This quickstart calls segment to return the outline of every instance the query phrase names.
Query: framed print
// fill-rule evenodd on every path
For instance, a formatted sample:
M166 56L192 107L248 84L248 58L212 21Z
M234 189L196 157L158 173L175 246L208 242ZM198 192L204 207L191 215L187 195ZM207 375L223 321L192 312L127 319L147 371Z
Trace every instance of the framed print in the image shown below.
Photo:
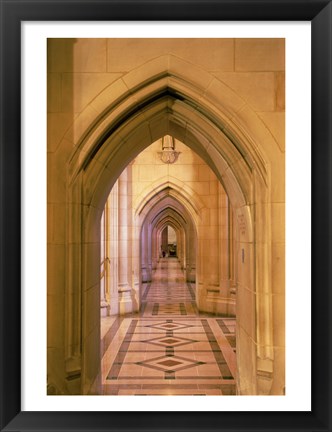
M330 228L331 62L331 3L311 1L223 2L177 2L53 1L27 2L2 1L1 88L1 188L1 309L1 430L211 430L331 430L329 403L331 392L330 369Z

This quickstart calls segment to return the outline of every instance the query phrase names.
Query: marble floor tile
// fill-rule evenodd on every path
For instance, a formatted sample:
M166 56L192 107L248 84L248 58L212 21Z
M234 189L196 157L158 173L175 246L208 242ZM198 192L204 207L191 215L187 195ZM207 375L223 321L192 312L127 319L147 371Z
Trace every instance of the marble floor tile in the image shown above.
M101 342L103 394L116 396L125 395L174 395L235 395L236 353L236 318L220 317L198 313L190 284L186 283L177 259L163 259L154 273L152 282L143 286L143 312L131 316L107 317L101 319Z

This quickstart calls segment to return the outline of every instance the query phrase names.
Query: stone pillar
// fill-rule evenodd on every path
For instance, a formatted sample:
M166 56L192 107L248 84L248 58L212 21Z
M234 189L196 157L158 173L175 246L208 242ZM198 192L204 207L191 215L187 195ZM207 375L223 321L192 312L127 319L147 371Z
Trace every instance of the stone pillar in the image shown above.
M106 254L107 246L107 222L106 224L107 216L107 203L105 209L102 215L101 222L101 239L100 246L101 244L100 253L100 260L101 258L100 267L100 313L102 317L108 316L109 312L109 305L106 298L107 275L108 259Z
M141 241L141 261L142 281L143 283L150 282L151 280L151 275L149 271L149 266L148 257L149 253L148 246L148 224L144 223L142 230Z
M237 385L238 393L242 395L250 395L257 394L257 349L258 345L257 340L257 329L258 318L256 314L256 305L258 300L254 277L254 254L253 233L251 220L251 212L249 206L243 206L235 209L236 230L237 232L236 238L237 266L237 290L236 313L237 318L236 325L236 341L237 347L246 347L246 350L242 349L237 350Z
M231 294L230 283L230 247L229 236L230 232L229 209L229 199L220 183L218 186L219 200L219 239L220 261L220 277L219 281L220 289L218 303L218 312L219 312L228 316L235 316L235 296Z
M168 226L164 228L161 234L161 251L162 255L160 256L163 256L163 252L165 252L165 256L169 255L168 254Z
M198 270L197 275L198 279L197 290L197 295L196 299L199 310L214 313L218 312L218 304L217 300L220 294L220 265L219 222L218 194L209 195L209 207L202 209L202 224L199 226L198 233L199 262L197 264Z
M196 278L196 245L195 232L193 228L192 229L188 230L187 239L187 247L188 251L187 253L188 257L187 264L187 281L190 282L195 282Z
M183 227L176 229L176 238L177 244L176 242L177 256L178 260L181 266L181 269L184 270L186 269L186 250L184 240L183 240L185 236Z
M157 263L159 260L160 253L161 249L161 243L160 234L157 230L156 228L153 228L151 235L151 261L152 273L157 267Z
M219 232L218 225L211 225L209 228L205 229L205 238L202 239L203 245L203 259L202 266L204 278L203 281L203 292L204 298L201 300L205 311L213 313L219 312L219 307L218 302L220 294L220 287L219 282L220 276L220 266L219 241L218 236Z
M219 210L218 214L219 218L219 240L220 260L219 258L220 266L219 277L220 283L220 293L223 298L227 299L229 294L229 238L228 240L229 232L228 207L228 198L224 190L220 184L218 185L219 199Z
M228 211L228 217L229 225L228 223L229 254L229 296L230 300L229 309L229 313L235 316L236 314L236 307L237 285L237 265L238 265L236 257L236 228L235 230L236 223L234 220L234 214L233 210L229 204Z
M150 223L147 226L147 253L148 265L147 269L148 273L148 277L151 282L152 278L152 231Z
M118 187L118 180L114 185L112 189L107 202L109 207L108 218L108 242L109 270L107 273L107 284L109 288L109 293L110 315L118 315L119 311L118 277L118 214L119 210L118 205L119 198L118 193L119 185Z
M140 249L140 231L139 226L136 226L136 220L132 219L133 220L132 233L132 285L133 291L132 293L134 301L133 310L137 311L140 309L141 301L141 284L140 275L141 271L139 257L140 259L139 247Z
M184 268L185 264L185 255L183 254L182 245L182 235L183 229L178 228L176 231L176 242L177 256L178 260L181 265L181 268Z
M131 283L132 275L132 263L131 248L132 244L131 237L131 196L129 195L130 177L128 172L131 168L129 165L120 176L118 181L119 185L119 205L118 220L119 224L118 235L118 245L119 249L118 260L119 265L118 272L118 283L119 305L119 313L124 314L133 312L133 296Z
M237 271L236 248L236 222L234 219L234 214L233 209L229 205L229 218L228 216L229 224L229 268L230 282L230 286L231 292L236 292Z

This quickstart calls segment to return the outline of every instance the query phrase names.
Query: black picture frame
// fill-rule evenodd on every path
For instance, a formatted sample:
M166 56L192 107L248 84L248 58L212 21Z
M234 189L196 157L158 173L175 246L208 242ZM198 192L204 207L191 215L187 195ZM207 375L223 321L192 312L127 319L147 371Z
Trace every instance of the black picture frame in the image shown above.
M331 341L331 267L331 189L332 59L332 0L177 0L136 0L80 0L51 1L45 0L0 0L1 34L1 138L0 171L1 185L0 242L1 307L0 320L1 329L0 352L0 428L4 431L84 431L217 431L331 431L331 387ZM256 412L41 412L21 412L21 275L20 271L21 241L21 188L21 21L104 21L108 20L186 21L311 21L312 28L312 248L312 410L308 412L261 412L258 405Z

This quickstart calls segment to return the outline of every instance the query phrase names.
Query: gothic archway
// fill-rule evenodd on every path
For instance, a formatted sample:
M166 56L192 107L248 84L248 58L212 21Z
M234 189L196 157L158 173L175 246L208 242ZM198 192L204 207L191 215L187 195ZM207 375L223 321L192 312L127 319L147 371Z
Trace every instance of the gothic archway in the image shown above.
M91 120L91 112L83 112L76 120L70 133L75 143L75 150L70 161L68 175L68 245L75 239L75 248L68 247L68 276L66 288L69 308L66 330L67 338L67 357L81 366L82 393L88 393L96 382L99 369L98 348L99 334L99 308L94 309L87 305L98 303L99 291L99 262L100 220L106 199L113 185L126 165L139 153L157 139L168 134L180 140L201 156L214 172L224 187L231 202L237 221L237 243L239 270L237 357L238 369L238 391L242 394L260 394L260 373L272 387L274 361L273 326L271 315L272 302L270 257L271 253L271 216L270 205L271 179L277 164L262 149L261 142L271 149L275 144L265 127L245 103L217 79L205 72L198 70L171 56L165 56L165 60L147 64L123 77L98 96L91 104L97 114ZM82 303L82 324L78 327L69 321L80 313ZM258 227L254 222L258 214L262 222ZM251 358L251 370L247 365L248 351ZM154 72L151 76L151 65L155 66Z

